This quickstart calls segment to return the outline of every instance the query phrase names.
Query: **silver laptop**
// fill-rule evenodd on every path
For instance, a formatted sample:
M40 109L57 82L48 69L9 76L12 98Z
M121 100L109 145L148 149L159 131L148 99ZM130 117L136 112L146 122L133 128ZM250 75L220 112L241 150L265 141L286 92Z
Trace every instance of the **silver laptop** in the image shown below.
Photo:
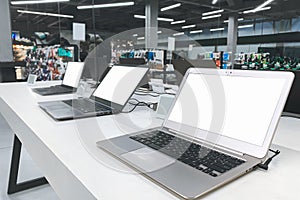
M148 178L179 197L187 199L197 198L254 169L256 165L264 161L273 137L295 75L289 72L277 72L230 70L204 69L191 68L186 74L176 98L162 126L158 128L135 133L97 142L97 146L133 168Z
M38 102L39 106L44 110L52 117L57 120L66 120L70 119L96 116L107 115L121 112L123 108L149 69L147 66L113 66L102 81L97 88L89 98L82 98L72 99L60 101L56 101Z
M82 62L68 62L68 63L64 78L61 85L57 85L48 87L38 88L33 88L32 90L37 93L43 96L50 95L67 94L76 92L80 79L84 67L84 63Z

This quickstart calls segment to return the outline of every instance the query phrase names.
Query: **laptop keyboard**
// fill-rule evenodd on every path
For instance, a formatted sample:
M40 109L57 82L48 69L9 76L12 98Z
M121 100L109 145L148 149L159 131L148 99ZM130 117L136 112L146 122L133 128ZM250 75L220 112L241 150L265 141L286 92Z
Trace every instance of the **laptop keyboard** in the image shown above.
M77 109L84 113L96 112L100 112L102 114L111 114L112 112L113 111L109 108L103 105L96 103L90 101L85 99L75 99L71 100L68 100L62 101L70 106Z
M216 177L238 166L245 162L245 161L225 154L191 142L174 136L161 131L154 131L154 132L142 134L135 136L131 136L130 138L143 144L154 149L159 151L188 165L213 177Z
M44 95L59 94L69 93L73 93L74 89L70 87L65 87L61 85L55 85L57 86L53 86L46 88L35 88L34 90Z

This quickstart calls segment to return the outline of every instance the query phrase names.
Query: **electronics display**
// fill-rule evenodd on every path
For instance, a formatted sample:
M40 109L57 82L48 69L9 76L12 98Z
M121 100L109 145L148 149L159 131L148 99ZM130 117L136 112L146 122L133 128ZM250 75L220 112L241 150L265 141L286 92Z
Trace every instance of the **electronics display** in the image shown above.
M129 97L128 95L131 95L135 89L137 85L144 76L146 71L149 69L147 68L134 67L114 66L105 77L97 89L93 94L93 96L117 103L121 105L125 104Z
M67 68L63 81L63 84L72 87L77 88L79 82L83 69L83 64L85 63L79 62L69 62Z
M201 79L198 74L191 74L187 79L187 83L183 88L169 117L169 120L198 128L202 130L209 131L259 146L263 143L279 99L282 92L282 89L285 83L285 79L243 77L233 76L226 76L202 75ZM181 102L188 102L192 98L196 98L197 105L193 106L193 109L198 109L197 116L187 115L188 109L184 107L181 107ZM215 127L211 120L216 120L217 116L213 116L214 110L217 106L224 106L224 117L220 119L221 128ZM212 96L213 91L212 90L217 88L209 88L207 83L217 83L221 81L222 83L222 87L216 89L225 90L220 92L220 96ZM213 104L213 102L221 102L220 105ZM225 97L221 95L225 93ZM259 112L264 109L264 112Z

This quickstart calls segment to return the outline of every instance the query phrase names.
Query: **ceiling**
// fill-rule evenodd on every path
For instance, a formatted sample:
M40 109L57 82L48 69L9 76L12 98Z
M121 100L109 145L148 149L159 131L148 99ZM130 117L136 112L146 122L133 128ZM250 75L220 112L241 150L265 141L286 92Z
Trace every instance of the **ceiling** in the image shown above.
M57 32L60 30L72 30L72 22L76 22L85 23L88 31L99 33L103 38L131 29L144 27L144 20L134 18L133 15L137 14L144 15L146 0L135 0L135 6L98 9L80 10L76 9L78 5L85 5L106 3L121 2L125 0L115 0L111 1L105 0L70 0L70 2L60 3L41 4L29 5L11 5L12 30L20 31L22 35L32 35L32 33L37 31L42 32ZM267 0L219 0L217 4L212 5L212 0L159 0L159 8L171 5L177 3L182 3L181 7L159 13L159 17L171 18L175 20L186 20L185 25L194 24L198 25L195 29L212 28L220 26L224 26L224 20L228 19L228 16L237 15L245 19L242 23L249 23L249 21L269 21L285 19L289 19L300 16L299 0L275 0L271 5L273 9L253 14L241 14L242 11L255 8ZM25 10L74 15L73 19L18 13L17 10ZM202 13L223 8L225 11L220 18L205 20L201 19ZM184 24L172 25L168 22L159 21L159 27L172 29L178 31L182 31L181 26Z

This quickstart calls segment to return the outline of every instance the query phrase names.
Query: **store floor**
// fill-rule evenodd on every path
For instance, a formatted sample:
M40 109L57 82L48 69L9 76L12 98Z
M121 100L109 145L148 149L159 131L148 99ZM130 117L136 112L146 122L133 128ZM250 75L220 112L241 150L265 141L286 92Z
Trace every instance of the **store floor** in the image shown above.
M0 113L0 200L59 200L58 196L55 193L52 188L48 185L43 186L22 192L11 195L7 195L7 188L9 172L11 156L12 151L13 133L9 126L4 119ZM43 174L35 164L30 157L24 148L22 150L20 170L19 171L19 182L25 181L31 179L37 178L43 176Z

